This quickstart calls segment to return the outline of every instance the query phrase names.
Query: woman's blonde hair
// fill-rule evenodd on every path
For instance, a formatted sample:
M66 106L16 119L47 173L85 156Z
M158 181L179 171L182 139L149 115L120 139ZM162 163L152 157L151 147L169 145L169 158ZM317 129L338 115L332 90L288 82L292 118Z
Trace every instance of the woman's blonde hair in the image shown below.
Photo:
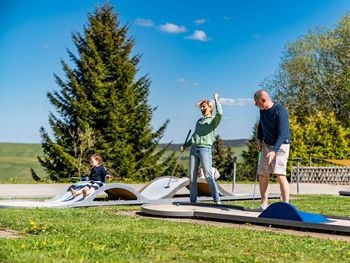
M202 99L196 103L195 106L197 108L201 108L202 104L206 103L206 104L210 110L211 114L213 111L213 105L211 101L206 99Z

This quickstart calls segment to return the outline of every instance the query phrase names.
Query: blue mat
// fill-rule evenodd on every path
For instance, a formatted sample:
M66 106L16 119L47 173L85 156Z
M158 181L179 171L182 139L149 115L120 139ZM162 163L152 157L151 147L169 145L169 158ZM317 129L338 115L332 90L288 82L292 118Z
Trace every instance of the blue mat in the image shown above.
M305 212L297 210L293 205L287 203L281 202L277 202L272 204L258 216L261 218L279 219L296 221L312 223L323 223L330 222L332 221L321 215Z

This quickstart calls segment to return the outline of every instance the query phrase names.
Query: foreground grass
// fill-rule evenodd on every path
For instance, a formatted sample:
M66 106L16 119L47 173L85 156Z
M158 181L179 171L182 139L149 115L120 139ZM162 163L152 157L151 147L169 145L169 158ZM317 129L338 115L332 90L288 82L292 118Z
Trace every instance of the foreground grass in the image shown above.
M350 245L346 242L328 240L305 236L299 236L276 232L193 224L158 220L142 217L133 217L117 214L121 210L139 210L138 206L126 207L117 206L109 207L74 209L0 209L0 228L17 230L24 234L22 238L10 239L0 239L0 262L350 262ZM349 211L349 201L345 197L319 196L301 196L293 202L300 209L305 209L310 212L322 211L326 214L337 213L343 215L343 205Z

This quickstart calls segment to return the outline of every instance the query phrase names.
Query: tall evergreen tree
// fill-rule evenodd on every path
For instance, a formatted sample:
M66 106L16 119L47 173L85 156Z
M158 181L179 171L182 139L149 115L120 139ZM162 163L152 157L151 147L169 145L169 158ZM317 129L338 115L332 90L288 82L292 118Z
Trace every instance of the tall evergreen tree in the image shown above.
M254 125L253 129L253 133L247 144L248 148L248 150L242 152L243 161L238 165L237 166L238 173L237 174L237 179L239 180L243 180L254 181L256 176L256 172L258 159L257 140L257 136L258 120Z
M213 157L212 156L213 162L213 166L217 169L219 170L220 174L222 173L225 166L226 151L225 150L224 146L223 141L220 136L221 135L216 135L215 140L213 144L213 149L212 153Z
M159 151L157 146L167 126L168 120L157 130L153 132L150 124L153 111L147 101L151 81L146 75L136 79L137 67L140 59L140 55L130 55L135 41L127 36L127 25L121 26L118 20L118 15L108 3L100 7L96 7L94 14L88 14L88 23L84 28L83 34L77 33L72 34L73 41L77 50L77 54L67 50L70 59L74 66L72 69L65 61L60 60L66 75L66 81L55 75L55 79L61 90L47 93L51 103L56 109L56 115L50 112L49 121L53 135L52 139L45 129L41 127L42 145L44 152L44 157L39 160L51 178L55 180L77 174L75 162L76 158L72 144L78 140L72 135L82 132L93 130L93 136L96 140L94 146L89 149L90 153L97 152L103 155L107 165L113 172L115 176L122 178L130 178L139 180L150 179L165 174L169 174L175 164L173 156L163 157L167 147Z
M233 167L233 161L234 153L232 147L225 147L221 138L220 135L217 135L213 144L213 167L214 167L219 170L221 177L220 175L220 180L230 180L231 178L232 171Z

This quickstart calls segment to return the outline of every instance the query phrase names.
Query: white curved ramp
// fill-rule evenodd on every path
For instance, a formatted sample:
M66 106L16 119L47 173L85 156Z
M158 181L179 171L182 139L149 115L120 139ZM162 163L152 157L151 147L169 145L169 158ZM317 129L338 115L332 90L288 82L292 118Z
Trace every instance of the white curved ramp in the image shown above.
M158 177L146 185L139 191L134 190L131 186L123 183L116 183L106 184L84 199L81 194L74 198L69 191L70 186L60 194L50 199L44 201L26 200L0 200L0 208L26 208L43 207L58 208L79 207L92 206L115 205L137 204L154 203L168 203L175 200L179 202L189 202L189 197L180 196L174 197L182 189L186 189L190 182L187 177L182 178L166 176L164 177ZM253 198L250 194L231 194L218 185L221 196L221 200L249 200ZM198 183L199 194L198 201L212 201L208 185L205 180L199 179ZM80 182L72 185L76 190L83 187L89 182ZM269 198L277 198L273 195L270 195ZM107 196L101 200L101 195ZM255 195L255 200L261 196Z
M133 204L153 203L158 200L172 198L178 191L190 183L188 178L165 177L158 177L142 188L140 192L136 191L127 184L119 183L106 184L95 191L84 199L83 198L82 193L74 198L70 192L70 186L62 193L50 199L42 201L24 200L0 200L0 208L24 208L45 207L60 208L77 207L101 205ZM76 190L85 186L89 182L80 182L72 185ZM107 200L103 201L97 201L95 200L100 194L107 194Z
M75 197L72 196L70 192L70 186L62 193L50 199L42 201L28 200L0 200L0 208L31 208L38 207L61 208L65 208L79 206L91 206L97 196L104 193L108 195L108 200L126 200L126 202L140 204L148 202L142 195L127 184L115 183L110 184L106 184L102 187L98 189L84 199L82 194ZM72 185L76 190L81 188L85 186L88 182L80 182Z
M185 187L189 184L189 179L186 177L181 178L175 177L163 176L165 177L160 177L153 180L148 184L140 190L141 195L145 198L152 200L160 199L171 198L180 190Z
M198 196L211 196L211 192L210 191L209 186L205 178L197 178L197 188ZM219 192L220 196L230 196L233 194L227 191L222 187L218 184L217 185Z
M81 189L82 188L87 184L90 182L84 181L80 182L78 182L73 184L70 186L64 191L50 199L44 201L47 201L45 202L56 201L66 201L73 198L69 190L70 187L73 186L75 190Z

